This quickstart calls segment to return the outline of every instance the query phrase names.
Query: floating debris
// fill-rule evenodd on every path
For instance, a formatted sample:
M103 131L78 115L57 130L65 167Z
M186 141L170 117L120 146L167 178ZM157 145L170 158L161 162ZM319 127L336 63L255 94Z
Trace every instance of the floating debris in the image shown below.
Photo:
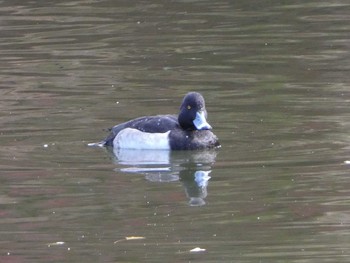
M346 160L345 162L344 160L344 164L350 165L350 160Z
M189 251L194 253L203 252L207 250L199 247L197 247L192 249Z
M126 240L138 240L145 239L145 237L141 236L131 236L129 237L125 237Z
M52 146L56 145L54 144L56 143L51 143L49 144L43 144L42 147L47 148L51 145Z
M47 246L49 247L54 246L58 246L63 245L66 243L62 241L57 241L59 242L48 243Z
M142 240L146 238L142 236L129 236L127 237L126 237L123 239L118 240L114 242L114 244L124 241L138 240Z

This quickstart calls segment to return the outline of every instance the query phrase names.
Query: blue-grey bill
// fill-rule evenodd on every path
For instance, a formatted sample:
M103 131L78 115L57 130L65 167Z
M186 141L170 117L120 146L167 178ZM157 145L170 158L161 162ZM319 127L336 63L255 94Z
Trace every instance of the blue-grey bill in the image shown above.
M206 120L204 111L201 111L196 113L196 117L193 121L193 123L197 129L198 130L209 130L213 128L211 126Z

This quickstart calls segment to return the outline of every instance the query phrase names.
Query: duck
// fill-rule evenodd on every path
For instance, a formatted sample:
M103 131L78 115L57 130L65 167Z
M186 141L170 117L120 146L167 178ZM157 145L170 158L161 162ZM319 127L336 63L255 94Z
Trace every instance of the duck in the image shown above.
M205 101L202 95L197 92L189 92L183 98L178 115L160 115L139 117L114 126L110 129L110 133L104 140L99 143L102 146L111 147L120 149L155 150L196 150L216 148L221 146L216 135L212 131L212 127L207 121L207 112L205 106Z

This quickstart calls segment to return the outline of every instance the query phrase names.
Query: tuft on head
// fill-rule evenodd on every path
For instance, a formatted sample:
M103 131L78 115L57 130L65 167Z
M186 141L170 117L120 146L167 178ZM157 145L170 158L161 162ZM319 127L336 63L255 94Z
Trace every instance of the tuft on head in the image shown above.
M181 107L187 107L195 108L198 110L205 108L205 102L203 97L200 93L196 92L190 92L186 94L181 105Z

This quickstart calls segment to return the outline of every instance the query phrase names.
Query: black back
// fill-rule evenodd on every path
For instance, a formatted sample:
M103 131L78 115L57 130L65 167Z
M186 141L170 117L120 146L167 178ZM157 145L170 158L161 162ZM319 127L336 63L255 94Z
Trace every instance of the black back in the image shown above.
M122 123L111 128L111 132L104 142L104 145L109 146L113 146L113 141L116 135L122 130L126 128L132 128L137 129L144 132L153 133L163 133L171 130L180 128L178 123L177 116L173 115L159 115L155 116L149 116L141 117Z

